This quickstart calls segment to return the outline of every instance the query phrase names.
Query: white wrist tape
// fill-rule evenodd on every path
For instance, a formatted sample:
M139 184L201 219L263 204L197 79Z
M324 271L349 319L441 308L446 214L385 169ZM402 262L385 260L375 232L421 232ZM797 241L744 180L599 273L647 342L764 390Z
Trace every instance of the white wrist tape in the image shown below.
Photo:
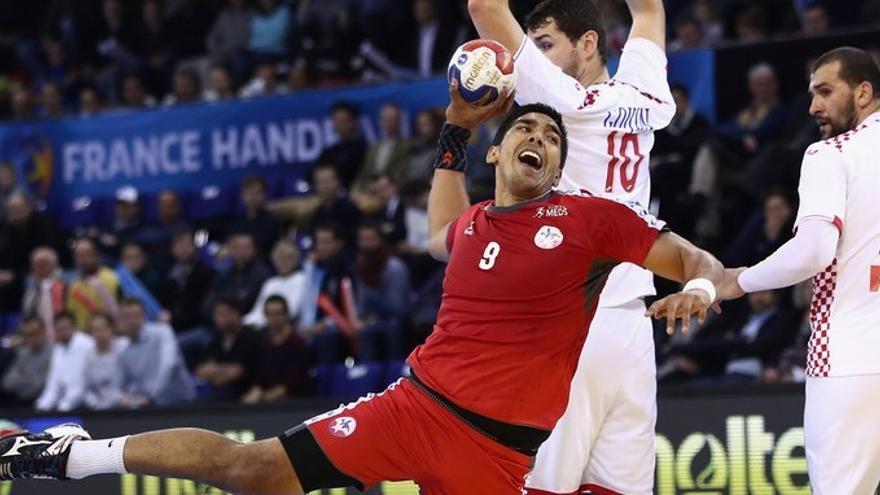
M705 292L709 295L711 302L715 302L717 295L716 289L714 285L710 280L703 278L697 278L689 281L683 286L682 292L693 290L701 290Z

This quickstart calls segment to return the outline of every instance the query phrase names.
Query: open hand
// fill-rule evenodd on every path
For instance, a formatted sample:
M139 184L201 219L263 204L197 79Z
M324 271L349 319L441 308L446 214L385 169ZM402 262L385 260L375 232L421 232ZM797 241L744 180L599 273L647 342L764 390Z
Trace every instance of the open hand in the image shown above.
M514 92L502 93L491 103L487 103L490 97L489 93L475 103L469 103L462 98L458 89L460 83L458 79L454 79L450 85L449 91L450 95L450 103L446 110L446 119L448 123L470 130L498 115L507 113L514 104Z
M682 332L688 333L691 317L698 314L698 322L703 323L707 316L708 310L712 304L709 294L701 290L688 290L690 291L676 293L657 301L649 307L645 315L656 319L667 318L667 334L671 335L675 332L676 321L680 319Z

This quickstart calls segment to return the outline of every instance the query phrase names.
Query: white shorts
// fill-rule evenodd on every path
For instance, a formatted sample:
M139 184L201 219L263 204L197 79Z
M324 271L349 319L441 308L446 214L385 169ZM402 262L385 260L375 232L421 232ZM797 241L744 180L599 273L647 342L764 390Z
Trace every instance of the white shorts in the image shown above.
M808 377L806 384L806 398L804 420L806 454L812 493L818 495L864 495L873 494L880 483L880 374L838 377Z
M655 461L654 434L656 419L656 370L652 324L645 316L644 301L638 300L622 306L598 309L593 321L573 379L568 407L547 441L539 448L534 469L525 482L531 493L571 494L585 485L593 485L620 493L631 494L652 493Z

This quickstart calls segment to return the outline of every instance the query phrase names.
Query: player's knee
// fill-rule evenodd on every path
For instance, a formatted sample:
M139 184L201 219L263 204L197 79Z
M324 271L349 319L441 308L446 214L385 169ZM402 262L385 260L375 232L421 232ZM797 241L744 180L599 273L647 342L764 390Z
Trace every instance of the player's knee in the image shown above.
M246 444L236 443L230 450L230 461L227 469L226 476L229 486L235 487L241 492L257 495L269 495L302 493L295 475L289 461L285 456L279 454L279 449L269 441L262 441Z

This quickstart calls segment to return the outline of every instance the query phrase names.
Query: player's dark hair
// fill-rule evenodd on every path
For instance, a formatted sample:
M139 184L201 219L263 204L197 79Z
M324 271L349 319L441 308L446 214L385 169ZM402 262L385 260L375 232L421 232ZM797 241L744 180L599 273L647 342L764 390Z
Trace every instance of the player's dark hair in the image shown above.
M601 13L594 0L543 0L526 16L525 25L528 31L533 31L543 27L551 21L555 21L559 29L575 44L588 31L597 32L597 49L602 63L607 64L607 37Z
M495 135L492 144L494 146L499 146L508 132L517 120L522 116L529 113L538 113L543 114L551 118L557 125L561 133L560 148L561 148L560 165L560 169L564 168L568 149L567 130L563 122L561 114L552 107L539 103L533 103L522 106L518 106L508 113Z
M872 86L874 99L880 99L880 68L868 52L854 47L840 47L827 52L820 56L813 65L812 72L816 72L820 67L839 61L839 77L851 87L855 87L863 82L867 82Z

